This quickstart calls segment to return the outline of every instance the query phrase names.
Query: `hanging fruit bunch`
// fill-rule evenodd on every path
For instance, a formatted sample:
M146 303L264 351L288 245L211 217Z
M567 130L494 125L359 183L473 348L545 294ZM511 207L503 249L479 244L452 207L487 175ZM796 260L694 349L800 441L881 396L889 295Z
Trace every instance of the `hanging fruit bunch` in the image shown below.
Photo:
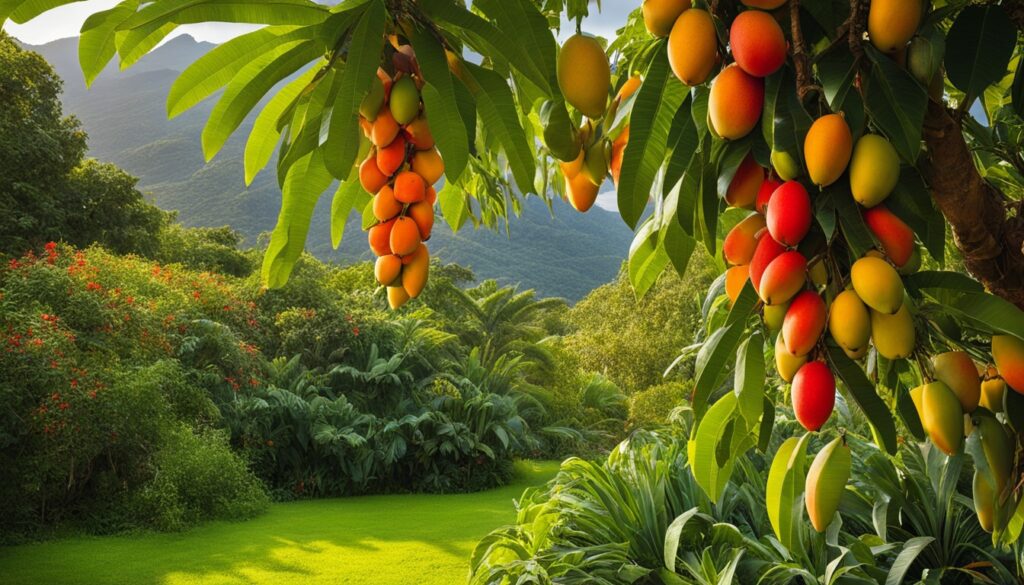
M867 416L873 441L892 454L898 449L896 415L903 419L903 430L952 457L966 450L986 462L976 465L974 499L981 526L999 535L1024 499L1015 489L1019 476L1016 455L1024 390L1024 340L1007 332L996 308L1019 319L1019 310L958 273L921 272L926 247L934 265L944 262L944 221L931 203L920 169L922 129L906 130L906 119L921 119L929 100L940 100L943 74L932 38L943 33L933 26L921 30L925 8L920 0L875 0L847 19L839 42L817 42L814 68L800 21L815 16L784 0L708 3L685 0L644 0L641 14L648 33L660 41L647 41L648 82L665 83L660 98L682 103L672 116L667 149L635 136L623 148L627 158L632 148L652 150L666 184L659 194L653 173L649 187L675 217L650 216L639 231L630 262L631 273L685 263L698 241L717 257L719 228L728 227L719 247L726 271L713 287L704 308L710 331L697 357L691 461L696 479L714 500L721 494L736 455L769 437L776 404L765 391L765 355L773 356L783 398L808 434L779 450L768 483L803 482L806 511L814 529L823 533L832 522L851 471L850 431L833 425L838 390ZM958 305L962 321L938 314L943 305L965 298L975 299L989 312L973 314L967 305ZM803 455L816 432L836 435L804 470ZM777 517L772 518L778 537L785 542ZM787 511L786 503L769 501L769 506ZM879 103L903 116L885 115ZM783 497L769 487L770 500Z
M368 145L366 157L359 165L359 179L363 188L373 196L372 211L375 222L368 230L369 247L376 256L375 277L386 288L389 305L395 310L421 293L427 282L430 258L426 242L430 237L434 222L434 207L437 197L434 185L444 176L444 163L435 146L420 96L423 80L411 45L400 45L392 58L396 72L393 77L380 68L369 92L360 104L360 123Z

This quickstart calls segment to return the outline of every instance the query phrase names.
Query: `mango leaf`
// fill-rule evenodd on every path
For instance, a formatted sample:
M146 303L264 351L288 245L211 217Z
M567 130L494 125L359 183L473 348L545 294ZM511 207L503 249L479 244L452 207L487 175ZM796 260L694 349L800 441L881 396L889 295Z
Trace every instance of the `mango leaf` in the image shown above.
M691 116L691 110L692 100L685 100L677 111L671 127L668 144L672 145L670 154L666 165L663 186L666 192L677 185L685 172L699 147L699 140L696 129Z
M694 507L676 517L666 530L664 541L664 565L667 570L675 572L676 568L676 563L681 539L684 530L688 525L692 528L694 524L689 524L690 520L695 518L701 521L700 526L695 529L699 530L707 528L713 523L713 519L705 515L700 513L698 508Z
M666 157L668 136L677 110L688 97L688 92L670 73L666 51L659 51L652 61L642 85L637 93L630 118L630 138L625 150L617 193L620 215L630 228L635 228L648 204L656 176Z
M985 6L976 5L964 8L953 23L946 38L945 68L948 78L955 87L965 93L969 102L981 95L988 86L1001 80L1005 75L1016 44L1017 30L1003 8L995 5Z
M963 281L968 279L963 275L959 278L947 275L954 273L926 273L922 275L913 275L909 280L909 286L926 294L942 306L944 310L957 318L989 334L1009 334L1024 340L1024 312L1011 303L1000 297L979 290L965 290L969 286Z
M139 4L139 0L125 0L109 10L97 12L89 16L82 26L78 44L79 62L88 88L110 61L116 53L116 28L134 14Z
M715 331L702 345L696 357L694 390L691 396L691 403L696 421L700 420L707 408L707 402L713 391L721 384L728 372L728 362L733 357L745 330L746 320L759 300L749 279L744 286L729 314L725 326Z
M641 299L655 283L669 262L669 258L662 244L658 223L655 216L647 219L634 238L629 250L628 273L636 298Z
M685 233L678 221L674 221L674 216L662 230L662 244L669 260L680 277L684 277L690 259L696 247L696 241Z
M450 72L445 51L434 36L416 27L413 33L411 40L416 49L417 58L423 73L425 84L422 91L425 112L438 148L444 160L446 181L457 181L467 166L469 158L469 146L464 118L460 112L454 82Z
M156 23L163 24L169 22L179 25L201 22L223 22L274 25L304 25L315 24L324 20L330 14L327 8L310 0L262 0L258 2L240 2L236 0L161 0L148 3L139 11L120 26L120 30L130 30L148 26Z
M871 233L864 221L860 210L854 200L846 182L841 181L826 188L822 195L830 198L834 204L842 231L844 237L856 259L861 257L869 250L875 247L875 242Z
M442 189L438 193L438 199L442 214L442 216L453 232L456 232L463 226L470 216L466 193L462 189L452 182L446 182Z
M726 481L731 473L736 458L741 453L732 453L724 462L720 460L719 453L720 445L725 444L735 418L738 414L736 410L737 400L733 393L726 393L712 406L696 428L693 438L693 458L689 461L694 478L712 502L717 502L720 497Z
M786 549L792 549L801 513L798 508L800 494L803 492L806 474L806 452L808 447L810 434L804 434L801 438L793 437L786 439L778 449L769 469L765 500L770 523L776 536Z
M246 144L244 154L245 182L247 186L251 184L255 177L268 163L280 139L281 133L277 126L277 122L284 112L298 98L300 94L312 81L317 72L316 68L311 68L281 89L264 107L256 118Z
M550 98L562 101L561 92L557 84L556 69L556 58L558 47L546 18L530 0L474 0L472 5L486 15L505 36L513 41L519 49L510 61L514 65L518 62L523 64L517 66L526 69L534 69L539 73L526 75L532 81Z
M352 32L346 65L341 72L340 85L331 111L326 140L322 141L325 164L335 178L347 177L358 153L359 141L358 109L362 100L370 90L373 79L379 65L380 54L384 41L386 13L382 2L374 0L368 4Z
M358 179L358 172L354 169L347 179L340 184L332 200L331 217L331 239L333 248L337 249L342 241L348 219L352 211L365 209L368 203L372 200L372 196L363 189Z
M766 371L764 353L764 340L760 332L755 332L744 341L737 350L734 392L737 396L739 410L749 428L754 428L763 412L764 390Z
M928 99L925 89L902 67L867 43L864 48L872 63L868 77L868 83L864 91L867 109L874 123L887 137L904 161L911 165L915 163L921 150L922 130Z
M289 169L283 188L281 210L264 258L261 274L264 283L270 288L280 288L285 284L295 263L304 249L314 208L321 195L330 185L333 179L324 165L322 152L318 149L305 156Z
M536 170L534 155L520 122L517 108L510 88L505 78L492 71L465 61L463 67L464 75L463 80L474 97L478 112L485 128L497 138L507 159L520 192L529 193L533 191L533 181Z
M889 408L876 392L874 385L866 376L863 369L855 362L845 355L842 349L830 342L827 346L828 359L833 369L870 424L880 447L890 454L895 454L897 450L897 437L894 419Z
M899 181L894 191L886 200L886 206L908 224L922 241L930 255L941 265L945 260L946 221L935 205L920 173L913 167L903 166L901 170Z
M82 1L83 0L0 0L0 27L8 17L17 24L23 24L33 19L43 13L57 7Z

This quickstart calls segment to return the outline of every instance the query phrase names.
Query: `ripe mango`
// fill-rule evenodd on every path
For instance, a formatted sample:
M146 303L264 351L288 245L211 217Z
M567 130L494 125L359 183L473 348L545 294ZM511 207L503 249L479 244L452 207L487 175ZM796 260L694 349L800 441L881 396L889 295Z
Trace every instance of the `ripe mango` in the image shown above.
M416 223L423 241L428 240L431 236L435 218L433 206L428 201L424 200L410 205L407 212L408 216L413 219Z
M817 431L827 422L834 408L836 395L836 388L835 379L829 367L819 361L810 361L799 369L792 382L791 396L795 417L802 426L809 431Z
M853 290L845 290L835 297L830 308L828 324L830 333L833 339L845 350L856 353L866 348L871 338L871 321L868 309Z
M841 437L833 440L820 451L809 467L805 487L805 502L809 518L815 530L820 533L826 530L838 509L841 497L850 478L852 460L850 448Z
M751 281L756 290L760 290L761 280L767 268L773 260L786 251L786 248L774 240L765 229L758 237L758 243L750 263L750 275Z
M565 192L570 203L577 211L584 212L588 211L595 202L600 188L592 182L584 173L580 172L574 178L565 178Z
M801 168L797 159L786 151L772 149L770 157L770 161L777 175L784 181L793 180L797 178L801 175Z
M764 79L751 76L736 65L732 64L724 68L712 83L709 99L709 121L716 135L726 140L737 140L747 135L759 124L763 109L764 95Z
M405 133L408 141L412 143L417 150L427 150L434 147L435 142L426 119L421 115L405 127Z
M403 76L393 83L389 100L390 110L395 121L400 125L405 125L413 121L419 113L420 101L419 91L413 78L409 76Z
M372 211L375 218L380 222L384 222L393 218L402 212L403 208L403 204L395 199L394 192L390 186L384 186L373 199L372 206Z
M960 451L964 435L964 420L963 411L959 401L954 393L942 382L936 381L925 385L922 390L921 399L922 425L935 446L951 457Z
M392 310L396 310L405 304L410 298L408 294L402 286L389 286L387 289L387 294L389 305Z
M607 175L609 167L606 152L607 142L602 139L598 139L586 149L582 173L594 184L599 187L604 181Z
M766 227L765 219L761 214L753 213L735 225L729 232L723 242L722 250L725 260L731 265L735 266L750 264L758 243L756 235Z
M826 326L827 310L824 301L815 291L804 291L793 297L784 319L782 331L785 337L787 350L794 355L805 355L810 353L820 338Z
M866 356L868 350L868 346L865 346L857 350L850 350L845 348L841 348L844 353L848 357L853 360L859 360Z
M376 161L376 153L372 151L360 165L359 172L359 178L362 188L368 193L372 195L378 193L388 182L388 177L381 172Z
M582 171L585 158L585 150L581 148L579 151L578 155L574 160L566 162L559 162L559 165L564 177L568 179L575 178Z
M373 123L370 135L371 142L380 149L393 143L399 133L400 129L389 108L382 108Z
M424 288L427 282L429 271L429 253L426 245L420 244L413 253L403 260L404 266L402 273L402 285L409 297L414 298L418 297Z
M804 146L805 163L812 182L822 188L834 183L843 175L851 159L853 146L851 131L842 114L829 114L819 118L813 123L806 136Z
M789 303L777 305L767 305L763 306L763 320L768 329L773 333L781 331L784 321L785 315L789 307Z
M749 278L749 266L745 265L730 267L726 272L725 290L730 302L730 306L734 304L745 284Z
M589 118L599 118L604 115L608 100L611 81L611 74L609 61L604 49L596 38L578 33L566 40L559 53L557 64L557 75L559 86L567 102Z
M908 393L914 405L923 429L927 434L927 429L924 425L923 394L925 384L911 389Z
M775 358L777 371L780 377L787 382L792 382L800 368L808 361L808 355L795 355L790 353L786 347L784 338L784 334L780 332L776 337L775 350Z
M782 186L783 182L771 177L766 177L758 191L755 203L755 209L758 213L765 214L772 195L778 188Z
M378 257L392 254L390 243L391 232L397 218L375 225L368 230L368 242L372 252Z
M627 124L622 130L618 137L612 143L611 157L609 165L615 187L618 187L625 150L628 144L629 134L629 127Z
M370 89L360 102L359 110L359 114L369 122L373 122L376 118L385 100L385 89L382 81L377 75L372 78Z
M979 433L983 452L992 478L995 482L994 486L996 495L1002 493L1011 479L1013 471L1015 448L1015 442L1007 428L992 415L974 417L975 428L973 432Z
M691 86L699 85L706 82L718 60L718 39L714 23L709 13L705 10L691 8L683 12L676 20L670 32L667 48L669 64L675 76L686 85Z
M916 341L913 319L905 302L896 313L891 315L872 310L870 311L872 340L878 353L884 357L891 360L908 358L913 352Z
M767 267L761 277L758 290L759 295L766 305L772 305L786 303L796 295L805 284L807 265L805 257L798 251L786 251L775 258Z
M399 217L393 220L394 224L391 230L389 239L390 247L393 253L401 256L405 256L414 252L421 243L421 238L418 226L414 220L408 217Z
M1024 342L1016 337L1008 335L997 335L992 337L992 354L997 370L1002 378L1010 388L1024 395Z
M922 15L922 0L872 0L868 14L868 24L867 28L871 43L880 51L887 53L893 53L905 47L907 43L918 29Z
M731 207L747 209L753 209L760 189L764 181L764 170L755 160L752 153L748 153L738 167L730 183L725 196L726 203Z
M865 223L881 244L886 254L897 267L903 267L909 262L916 247L914 240L914 233L911 228L885 206L881 204L863 211L863 216Z
M979 523L983 530L989 533L993 532L997 494L989 478L983 473L976 470L973 477L972 489L974 506Z
M645 27L650 34L656 37L665 37L669 35L677 19L683 12L691 7L691 0L644 0L641 8Z
M796 247L809 231L812 221L813 214L810 197L803 185L796 181L787 181L774 192L767 207L766 221L769 232L776 241L789 247Z
M411 169L422 177L427 185L434 185L444 176L444 163L439 153L436 148L430 148L432 149L417 151L414 155L411 162Z
M395 174L400 167L405 163L406 147L406 142L404 136L397 136L390 144L377 148L377 165L381 173L389 177ZM378 124L383 119L383 115L378 118Z
M394 183L394 193L396 200L402 203L415 203L421 201L425 198L426 183L421 175L412 171L404 171L397 176Z
M994 413L999 413L1003 411L1004 393L1005 395L1006 385L1002 378L998 377L998 372L992 367L988 367L985 374L985 378L981 383L979 405Z
M375 278L381 285L386 286L393 285L400 276L402 271L402 262L401 258L395 255L386 255L378 257L375 264Z
M873 134L865 134L856 143L850 164L850 179L851 191L855 200L866 208L871 208L879 204L891 194L899 181L900 171L900 163L897 152L888 140L881 136Z
M935 378L944 383L956 394L964 411L971 414L979 404L981 388L977 367L967 353L962 351L952 351L933 356L931 360Z
M851 269L851 278L853 287L862 301L871 308L881 313L892 314L899 310L903 303L904 293L903 283L895 269L883 259L870 256L865 256L854 263Z
M755 10L742 11L734 20L730 29L729 43L735 62L747 73L756 77L766 77L777 71L785 61L787 53L787 44L782 30L775 18L766 12Z

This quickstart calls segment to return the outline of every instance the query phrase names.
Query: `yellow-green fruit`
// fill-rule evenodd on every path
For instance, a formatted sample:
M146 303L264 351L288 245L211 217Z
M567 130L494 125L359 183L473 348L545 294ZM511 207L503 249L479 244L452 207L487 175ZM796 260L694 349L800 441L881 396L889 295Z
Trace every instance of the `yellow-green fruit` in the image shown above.
M991 476L995 481L994 487L996 495L1002 492L1010 480L1013 471L1014 449L1014 443L1006 428L993 416L988 415L984 416L977 416L974 421L976 426L974 432L980 433L980 441Z
M914 274L919 271L922 265L922 258L920 248L916 245L914 245L909 260L902 266L897 269L897 272L901 275L909 275Z
M609 167L606 152L606 141L600 138L586 150L582 171L594 185L599 186L603 183L607 175Z
M900 171L900 162L895 148L884 138L878 135L866 134L858 140L854 149L850 165L850 179L851 189L854 199L863 206L869 208L876 206L890 195L898 183Z
M929 39L923 36L916 36L911 41L907 51L907 69L923 87L930 87L931 83L941 64L941 55L936 54Z
M611 81L610 64L604 49L595 38L578 33L568 39L559 52L557 64L557 76L560 88L567 102L589 118L599 118L605 113Z
M922 425L937 448L951 456L956 454L960 451L964 434L964 424L963 411L959 401L956 396L944 383L936 381L925 385L921 395Z
M797 372L808 360L808 356L799 356L789 353L785 343L783 334L780 332L776 337L775 352L776 366L780 377L787 382L792 382Z
M838 509L842 495L849 480L852 466L851 448L844 443L842 438L836 438L820 451L809 467L805 487L805 502L809 518L815 530L820 533L826 530Z
M361 101L359 111L361 116L370 122L374 122L385 100L385 89L381 80L378 76L374 75L372 79L371 86L368 92Z
M675 76L686 85L693 86L703 84L710 75L717 62L718 48L718 40L714 22L710 14L705 10L691 8L683 12L676 21L669 36L667 49L669 64Z
M765 305L763 308L763 315L765 324L771 332L777 332L781 331L784 318L789 306L789 302L778 305Z
M1009 387L1020 393L1024 394L1024 341L1016 337L1008 335L997 335L992 337L992 355L1000 375Z
M837 181L845 171L852 155L853 144L851 131L842 114L829 114L817 119L812 125L805 138L804 149L805 164L812 182L820 187L825 187Z
M866 348L871 337L871 319L868 309L853 290L845 290L834 299L830 308L828 325L830 333L835 341L844 349L850 352L856 353Z
M927 429L924 425L924 419L925 421L923 406L923 392L926 385L922 385L914 388L909 391L909 395L911 398L914 405L923 429L927 434Z
M904 304L895 314L891 315L871 310L871 330L872 340L878 353L889 360L904 359L912 355L916 340L913 319L907 306Z
M904 48L916 31L920 23L922 12L922 0L872 0L868 14L868 31L871 43L881 52L892 53Z
M828 282L828 271L826 266L824 260L819 260L810 266L808 270L808 275L812 283L818 286L825 286Z
M981 393L979 405L994 413L998 413L1003 411L1004 396L1006 388L1005 382L999 377L996 370L990 367L987 371L986 378L981 384Z
M392 88L389 101L390 110L396 122L400 125L406 125L417 117L419 110L419 105L420 97L418 89L414 80L408 76L404 76L395 82Z
M865 256L854 263L851 269L851 278L853 287L859 297L867 306L881 313L892 314L899 310L903 303L904 293L904 287L899 275L893 267L883 259L871 256Z
M936 379L946 384L957 396L965 412L969 413L974 411L978 406L980 398L980 380L978 374L977 367L966 352L960 351L953 351L934 356L931 360Z
M989 479L979 471L975 471L972 484L973 498L975 509L979 523L985 531L991 533L994 527L994 516L996 501L996 493Z
M691 0L644 0L642 6L642 13L646 29L652 35L656 37L664 37L668 36L676 20L682 12L690 8Z
M770 160L771 164L779 178L785 181L793 180L799 177L801 173L801 169L799 163L792 155L785 151L777 150L771 150Z

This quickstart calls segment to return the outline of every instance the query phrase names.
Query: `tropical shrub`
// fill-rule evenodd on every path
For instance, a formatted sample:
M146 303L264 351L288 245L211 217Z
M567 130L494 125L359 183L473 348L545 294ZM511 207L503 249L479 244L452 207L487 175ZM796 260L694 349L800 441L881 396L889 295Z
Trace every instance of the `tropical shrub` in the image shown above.
M669 422L672 411L683 404L693 385L680 382L667 382L643 390L629 397L629 425L634 428L663 425Z

